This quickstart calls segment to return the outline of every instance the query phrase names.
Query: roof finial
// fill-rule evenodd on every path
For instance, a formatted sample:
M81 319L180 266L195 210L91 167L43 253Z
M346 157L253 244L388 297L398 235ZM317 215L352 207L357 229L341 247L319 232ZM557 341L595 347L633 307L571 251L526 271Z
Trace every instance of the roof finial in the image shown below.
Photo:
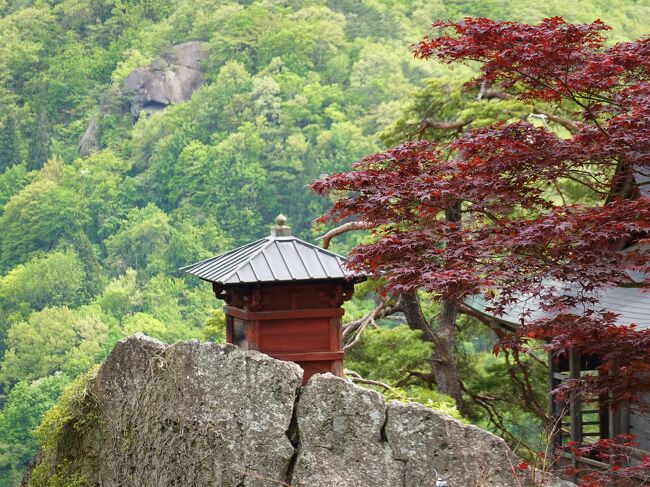
M276 218L276 226L273 227L271 231L271 236L278 237L291 236L291 228L286 225L287 221L287 217L280 213Z

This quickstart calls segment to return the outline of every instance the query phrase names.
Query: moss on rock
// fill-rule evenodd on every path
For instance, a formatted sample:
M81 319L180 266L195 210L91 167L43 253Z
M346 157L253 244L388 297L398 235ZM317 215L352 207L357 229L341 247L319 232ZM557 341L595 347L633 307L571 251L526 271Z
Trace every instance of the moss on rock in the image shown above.
M100 415L97 402L90 390L90 384L97 374L97 366L75 380L65 391L59 401L51 410L47 412L35 433L39 443L41 452L41 459L32 472L28 486L33 487L81 487L86 485L85 476L82 472L78 452L89 432L94 432L100 423Z

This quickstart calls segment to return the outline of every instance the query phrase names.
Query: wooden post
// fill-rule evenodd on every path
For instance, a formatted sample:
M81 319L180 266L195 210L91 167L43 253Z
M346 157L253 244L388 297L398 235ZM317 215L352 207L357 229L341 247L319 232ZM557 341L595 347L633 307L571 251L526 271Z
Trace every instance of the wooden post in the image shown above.
M583 438L582 433L581 402L579 398L574 396L569 398L570 402L570 440L581 447ZM579 379L581 375L581 360L580 353L572 349L569 355L569 375L570 379ZM572 456L572 465L577 472L578 468L578 463L576 457ZM577 473L576 472L573 479L574 483L577 479Z

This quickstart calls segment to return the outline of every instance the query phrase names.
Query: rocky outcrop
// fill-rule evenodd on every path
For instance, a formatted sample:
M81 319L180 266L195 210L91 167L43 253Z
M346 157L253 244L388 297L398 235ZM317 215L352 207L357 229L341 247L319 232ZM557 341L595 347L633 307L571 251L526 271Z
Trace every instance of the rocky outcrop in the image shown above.
M101 149L100 138L100 120L108 114L124 117L130 113L129 120L134 123L141 115L163 110L170 105L188 100L196 90L204 84L202 64L206 57L205 42L191 41L173 46L169 51L146 67L141 67L130 72L118 87L112 87L104 93L99 105L99 113L91 117L87 127L79 141L79 153L83 158Z
M162 110L171 104L181 102L189 99L194 91L203 85L204 81L202 72L201 64L206 57L202 42L193 41L174 46L169 54L162 58L155 60L150 66L135 69L124 80L121 87L122 93L128 97L132 114L135 120L144 112L153 112Z
M98 115L92 116L86 129L79 142L79 153L83 158L99 150L98 123Z
M253 486L332 487L408 487L436 485L436 474L446 479L448 487L485 486L515 487L528 484L512 475L512 466L519 462L500 438L416 404L387 403L381 395L329 374L313 376L301 389L302 371L296 364L278 361L257 352L243 352L233 346L200 343L193 341L168 346L139 334L119 342L77 403L84 406L62 415L66 423L56 428L57 436L43 456L30 485L43 485L52 476L65 474L79 484L110 486L203 486L244 487ZM553 479L548 486L574 485Z

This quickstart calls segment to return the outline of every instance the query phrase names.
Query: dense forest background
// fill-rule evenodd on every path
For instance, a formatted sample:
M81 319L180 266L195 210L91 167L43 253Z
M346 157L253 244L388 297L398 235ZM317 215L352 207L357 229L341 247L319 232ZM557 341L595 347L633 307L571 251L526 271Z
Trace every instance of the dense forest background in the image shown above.
M168 342L186 339L223 340L222 316L208 284L183 276L177 268L265 235L277 213L287 214L296 234L311 241L321 232L310 225L330 204L310 193L306 185L320 175L349 169L354 161L398 141L414 114L436 107L436 114L479 124L495 119L487 104L464 97L461 87L472 71L413 60L408 47L429 32L432 20L477 16L531 22L558 15L571 22L590 22L598 18L612 26L611 42L635 39L650 32L649 0L577 0L572 2L515 0L409 0L217 1L107 0L19 1L0 0L0 341L0 486L16 485L36 448L33 430L70 381L104 359L118 339L139 331ZM351 353L347 365L361 374L398 386L388 393L417 400L453 412L453 405L424 381L405 380L404 371L417 371L431 354L429 346L394 319L371 331ZM169 56L175 46L188 41L202 41L204 84L186 101L136 113L122 83L136 68L147 67ZM489 354L494 337L489 330L463 317L457 352L468 388L508 397L508 363ZM500 417L515 436L531 440L538 429L525 407L504 403ZM352 319L372 305L372 284L365 284L347 310ZM470 410L469 419L488 427L496 426L486 411ZM350 235L335 244L343 252L358 237ZM509 117L528 110L511 103ZM544 370L538 373L543 403ZM91 141L79 144L91 125Z

